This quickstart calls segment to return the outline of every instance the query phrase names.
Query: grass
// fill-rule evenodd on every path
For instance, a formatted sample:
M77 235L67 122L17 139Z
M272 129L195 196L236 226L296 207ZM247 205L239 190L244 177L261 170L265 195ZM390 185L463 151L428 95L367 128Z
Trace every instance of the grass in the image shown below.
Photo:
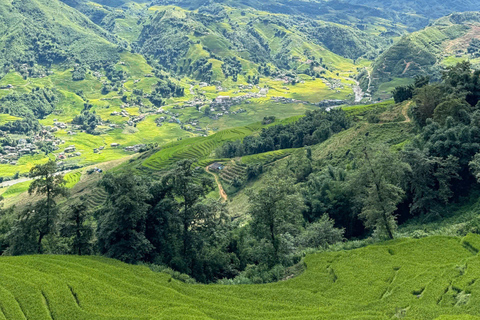
M7 188L5 188L5 191L0 195L5 199L7 199L15 197L28 191L31 181L26 181L14 185Z
M283 158L289 155L293 152L299 149L280 149L282 150L278 150L252 155L244 156L241 160L243 164L256 164L260 163L264 164L272 162Z
M480 249L480 235L469 235L463 238L437 236L416 240L402 239L350 251L330 252L308 255L305 259L306 271L296 278L274 284L229 286L219 285L190 285L177 281L167 274L152 272L148 267L127 265L114 260L98 257L58 256L47 256L0 257L0 317L10 319L211 319L420 319L480 319L480 311L477 307L480 299L480 288L475 283L480 277L480 258L474 251Z
M66 188L71 189L79 182L82 175L83 174L79 171L75 171L73 172L68 173L64 176L64 180L66 181L65 187L68 187Z
M342 107L343 110L351 117L363 117L369 113L370 111L374 111L376 113L380 113L385 110L389 107L393 106L394 104L393 100L388 100L383 102L374 104L366 105L361 105Z

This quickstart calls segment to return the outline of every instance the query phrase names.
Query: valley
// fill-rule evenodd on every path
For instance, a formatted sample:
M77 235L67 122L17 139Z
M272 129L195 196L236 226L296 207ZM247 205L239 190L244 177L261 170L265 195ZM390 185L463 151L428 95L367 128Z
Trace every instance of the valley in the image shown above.
M373 0L151 0L8 0L0 3L0 319L417 319L444 320L480 318L477 308L480 240L480 10L478 0L377 1Z

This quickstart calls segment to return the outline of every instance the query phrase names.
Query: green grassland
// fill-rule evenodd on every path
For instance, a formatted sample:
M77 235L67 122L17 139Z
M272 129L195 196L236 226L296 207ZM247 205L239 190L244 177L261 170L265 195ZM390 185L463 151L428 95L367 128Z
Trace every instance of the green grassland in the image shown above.
M480 312L477 307L480 297L480 290L476 282L480 277L480 235L469 235L463 238L435 236L418 240L402 239L350 251L328 252L309 255L305 258L306 271L296 278L272 284L227 286L219 285L189 285L178 281L166 274L152 272L148 267L127 265L113 260L98 257L48 256L0 257L0 316L5 319L249 319L479 319Z

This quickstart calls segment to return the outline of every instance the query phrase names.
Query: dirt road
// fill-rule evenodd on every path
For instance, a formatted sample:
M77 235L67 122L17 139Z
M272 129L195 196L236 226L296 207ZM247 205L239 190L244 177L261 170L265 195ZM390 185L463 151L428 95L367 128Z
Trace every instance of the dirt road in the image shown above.
M209 170L209 166L207 166L206 168L205 166L205 171L210 174L214 176L216 182L219 190L220 197L225 201L229 200L228 199L228 197L217 175Z

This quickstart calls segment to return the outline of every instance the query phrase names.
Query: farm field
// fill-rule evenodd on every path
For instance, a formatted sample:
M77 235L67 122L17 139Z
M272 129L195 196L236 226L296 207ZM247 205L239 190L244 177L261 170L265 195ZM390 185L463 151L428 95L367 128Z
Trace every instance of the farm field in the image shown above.
M327 252L309 255L304 260L307 269L299 276L289 280L267 285L192 285L181 282L164 273L156 273L144 266L131 266L105 257L49 256L0 257L0 318L5 319L232 319L423 319L427 320L480 319L480 311L477 307L480 299L480 289L477 282L480 277L480 235L469 235L463 238L435 236L421 239L401 239L349 251Z

